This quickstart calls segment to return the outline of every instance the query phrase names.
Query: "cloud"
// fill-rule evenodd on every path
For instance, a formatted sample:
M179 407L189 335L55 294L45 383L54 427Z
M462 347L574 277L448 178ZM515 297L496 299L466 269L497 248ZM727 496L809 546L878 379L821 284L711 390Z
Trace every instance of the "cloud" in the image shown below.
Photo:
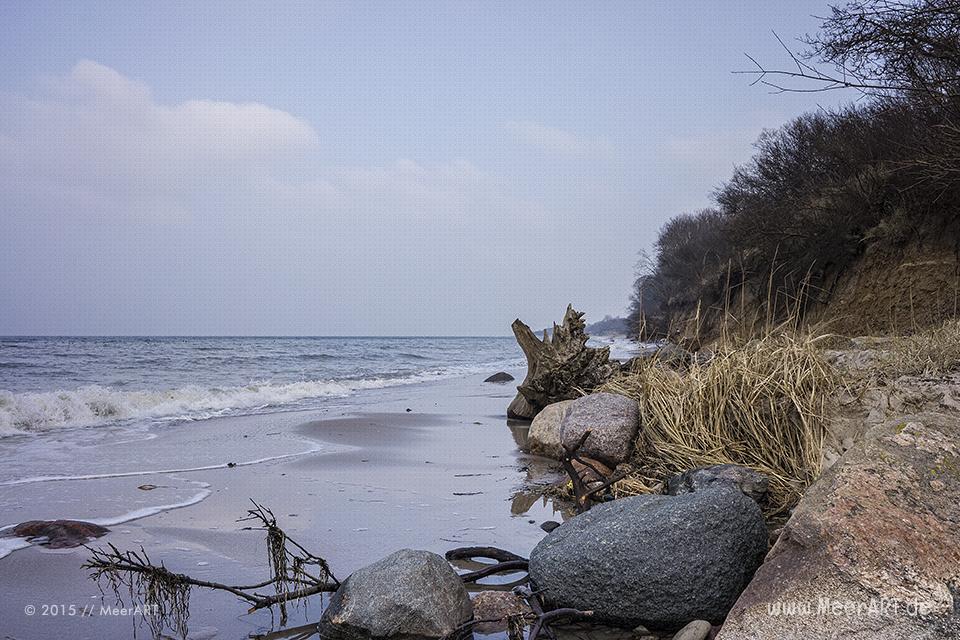
M49 78L46 83L49 94L44 102L31 101L31 115L38 117L58 115L65 118L61 123L81 130L84 125L101 125L89 133L105 134L111 142L120 142L126 145L161 147L173 152L203 151L213 154L251 154L292 146L314 145L318 143L317 133L308 123L288 113L257 103L237 103L209 100L190 100L170 106L156 103L149 87L141 82L127 78L109 67L90 61L79 61L67 76ZM139 133L139 138L129 138L128 133ZM82 135L82 131L74 130L74 135Z
M80 61L67 75L46 77L38 96L0 96L0 206L13 217L28 218L44 215L102 221L180 222L208 218L282 219L305 220L321 217L346 225L398 216L410 221L441 220L460 225L469 220L497 217L528 220L542 216L542 208L511 196L502 181L463 159L425 165L405 158L380 166L324 166L317 157L322 144L315 129L305 120L266 105L198 99L165 105L156 100L149 86L93 61Z
M0 101L0 183L15 212L42 207L77 216L85 214L97 219L111 219L118 216L148 220L181 220L190 215L188 203L202 185L235 182L235 176L248 174L319 145L318 135L310 124L288 113L256 103L236 103L207 100L191 100L172 105L157 103L148 86L95 62L81 61L65 76L44 78L41 96L3 96Z
M538 147L552 152L571 155L577 155L609 152L612 146L609 142L601 138L584 137L562 129L531 121L508 121L505 125L506 130L520 143Z

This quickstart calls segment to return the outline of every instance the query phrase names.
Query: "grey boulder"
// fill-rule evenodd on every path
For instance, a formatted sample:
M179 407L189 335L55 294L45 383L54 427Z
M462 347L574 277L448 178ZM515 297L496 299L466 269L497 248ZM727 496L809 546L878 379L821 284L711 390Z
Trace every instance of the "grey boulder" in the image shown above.
M529 453L556 459L562 458L564 451L561 444L560 433L561 424L573 401L567 400L551 404L546 407L534 417L527 435L526 447Z
M574 447L588 429L591 433L579 451L581 455L599 460L612 467L627 461L631 457L639 429L639 408L636 401L625 396L609 393L596 393L574 400L561 423L560 434L562 445Z
M323 615L319 627L320 637L332 640L384 639L411 640L437 639L447 637L472 618L473 612L471 601L461 580L446 560L436 554L425 551L404 549L355 572L340 586Z
M762 561L767 549L767 530L758 505L738 491L722 486L678 496L644 495L602 504L568 521L546 536L531 552L529 567L530 577L550 605L595 611L595 621L631 629L638 625L667 630L677 629L695 620L722 621Z
M485 379L484 382L489 383L496 383L503 384L507 382L513 381L516 379L510 374L502 371L494 374Z
M698 491L720 485L732 486L762 505L766 503L769 486L769 476L744 466L729 464L722 464L696 468L674 476L667 481L665 494L670 495L678 495Z

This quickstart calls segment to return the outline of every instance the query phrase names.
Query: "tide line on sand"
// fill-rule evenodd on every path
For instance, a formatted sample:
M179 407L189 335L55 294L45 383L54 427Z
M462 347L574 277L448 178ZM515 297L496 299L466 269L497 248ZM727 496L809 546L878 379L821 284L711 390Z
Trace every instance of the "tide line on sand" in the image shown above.
M132 477L181 473L220 469L231 467L241 467L255 465L278 460L288 459L321 452L325 449L319 445L315 445L308 450L245 461L220 463L211 465L183 468L154 470L146 470L100 474L41 476L29 477L0 482L0 486L12 486L45 482L69 481L74 480L92 480L99 479Z

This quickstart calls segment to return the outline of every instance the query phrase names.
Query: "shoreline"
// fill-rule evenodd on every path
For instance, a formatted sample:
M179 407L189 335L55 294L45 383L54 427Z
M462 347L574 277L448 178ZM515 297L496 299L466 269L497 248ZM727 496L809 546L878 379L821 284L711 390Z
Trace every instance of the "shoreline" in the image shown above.
M55 502L86 502L91 509L109 508L114 500L151 498L155 492L136 489L145 482L159 485L207 483L211 494L195 504L114 526L106 537L91 541L92 547L112 543L123 549L142 547L173 570L212 580L255 580L267 575L262 537L237 523L252 499L272 509L290 535L328 561L341 580L360 567L403 547L441 552L452 547L479 544L501 546L525 555L545 535L538 525L545 520L561 518L547 501L517 498L543 471L540 464L518 450L516 437L502 413L515 387L484 384L480 375L382 390L346 407L217 419L161 428L155 437L138 443L141 454L151 459L208 446L207 457L240 458L233 454L276 445L310 441L318 450L247 466L206 468L96 479L0 485L0 498L28 505L22 517L5 511L5 521L65 517L52 511ZM0 614L7 637L24 640L68 634L77 638L128 637L133 620L94 616L83 618L26 616L27 605L59 604L83 606L101 602L98 588L79 567L89 554L82 548L55 551L32 546L0 559ZM197 589L191 595L191 637L235 638L277 630L266 611L246 616L243 604L230 597ZM288 629L319 620L320 606L293 610ZM114 495L101 501L82 499L98 492ZM163 491L177 491L177 486L163 486ZM112 594L103 604L114 605Z

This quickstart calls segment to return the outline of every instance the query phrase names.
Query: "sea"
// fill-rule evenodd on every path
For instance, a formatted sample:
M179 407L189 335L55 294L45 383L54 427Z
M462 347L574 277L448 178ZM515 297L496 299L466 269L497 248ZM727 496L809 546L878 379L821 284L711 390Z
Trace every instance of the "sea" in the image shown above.
M0 339L0 438L68 429L114 425L179 423L225 416L314 409L334 400L342 403L372 390L518 368L526 364L514 337L4 337ZM634 346L624 339L600 337L592 344L610 346L612 357L627 357Z
M100 616L85 618L31 616L45 604L83 609L91 604L111 603L81 565L88 550L47 548L41 540L15 535L18 523L40 520L77 520L106 527L111 533L89 544L146 550L175 571L243 585L263 578L262 538L238 520L255 500L274 509L290 534L321 550L330 563L346 573L404 547L442 551L452 546L492 544L526 553L543 535L538 522L561 518L552 502L526 489L537 466L519 454L523 428L508 422L504 413L518 383L484 384L485 377L502 370L522 378L526 360L512 337L0 337L0 635L28 639L66 636L83 639L131 637L133 621ZM242 616L243 606L199 589L191 597L191 637L246 638L278 628L268 612ZM637 347L622 338L593 338L594 346L609 346L614 358L627 358ZM303 607L292 620L314 630L318 609Z

